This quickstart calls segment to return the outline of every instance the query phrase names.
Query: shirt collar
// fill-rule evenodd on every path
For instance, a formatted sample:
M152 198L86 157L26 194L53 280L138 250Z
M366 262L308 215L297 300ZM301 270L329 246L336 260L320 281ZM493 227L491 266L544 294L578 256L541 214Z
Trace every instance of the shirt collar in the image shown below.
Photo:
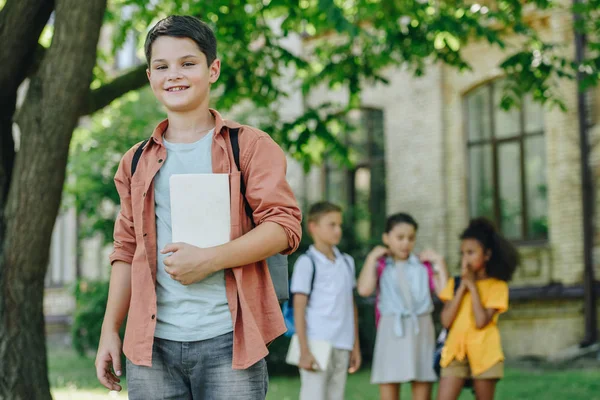
M312 254L316 256L320 262L337 263L340 259L341 261L342 254L338 248L334 246L333 249L334 254L336 259L335 261L330 260L327 256L318 250L314 245L310 245L309 250Z
M242 126L237 123L232 121L224 120L221 116L219 112L213 109L209 109L210 113L212 114L215 119L215 125L214 136L221 135L223 132L223 128L238 128ZM152 135L152 139L155 143L163 145L163 137L164 133L168 127L168 119L165 119L159 123L154 130Z
M409 257L406 261L404 261L406 265L420 265L421 263L418 257L413 253L411 253ZM395 264L393 258L388 256L386 259L387 263L392 265Z

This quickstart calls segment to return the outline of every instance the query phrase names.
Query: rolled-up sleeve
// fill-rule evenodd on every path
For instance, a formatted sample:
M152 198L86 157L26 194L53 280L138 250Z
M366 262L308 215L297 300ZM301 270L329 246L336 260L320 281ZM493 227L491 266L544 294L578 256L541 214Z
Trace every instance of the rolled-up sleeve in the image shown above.
M131 265L135 252L136 244L134 226L132 214L130 183L130 179L125 171L129 162L125 162L126 158L132 158L126 154L121 161L114 179L115 185L120 198L120 210L116 219L114 229L114 249L109 258L111 266L116 261L122 261Z
M264 134L257 137L250 145L242 155L241 162L244 181L246 182L246 198L253 210L253 219L256 225L269 221L276 223L284 228L288 241L288 248L281 254L291 254L298 248L301 238L301 211L291 188L286 179L287 162L283 151L268 135Z

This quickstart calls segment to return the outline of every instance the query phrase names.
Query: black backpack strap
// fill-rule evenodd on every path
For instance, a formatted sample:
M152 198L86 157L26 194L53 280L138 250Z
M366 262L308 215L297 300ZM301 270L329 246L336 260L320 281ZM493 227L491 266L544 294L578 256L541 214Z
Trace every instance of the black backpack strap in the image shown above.
M461 283L461 276L456 276L452 279L454 279L454 288L453 290L455 295Z
M249 218L253 221L253 211L251 207L247 201L245 195L246 189L241 168L240 159L239 134L239 128L229 128L229 135L233 152L234 160L237 168L240 173L240 189L242 196L244 200L245 210Z
M131 176L133 176L135 172L140 158L146 145L149 140L150 139L145 139L141 144L136 150L133 157L131 167Z
M348 269L352 279L354 280L357 277L354 275L354 271L352 270L352 266L348 258L351 257L349 254L341 253L342 255L342 257ZM352 288L353 292L356 287Z
M351 272L352 272L352 268L351 264L348 259L348 257L352 257L350 255L343 253L341 253L342 258L344 261L344 262L350 271Z
M311 260L312 266L312 276L311 280L309 298L313 290L315 281L316 273L316 264L314 258L308 253L310 252L306 252L305 255Z
M233 152L234 158L235 163L238 170L241 172L240 161L240 157L239 140L238 135L239 137L239 128L229 128L229 135Z

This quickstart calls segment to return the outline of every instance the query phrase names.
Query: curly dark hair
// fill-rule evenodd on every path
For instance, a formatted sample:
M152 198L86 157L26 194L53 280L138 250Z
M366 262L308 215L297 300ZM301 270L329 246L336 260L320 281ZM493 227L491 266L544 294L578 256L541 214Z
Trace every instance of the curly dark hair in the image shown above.
M520 261L519 253L514 245L500 234L495 227L492 222L485 218L476 218L471 220L468 226L463 232L460 237L461 240L468 239L472 239L476 240L481 244L485 251L490 251L491 255L490 259L486 264L486 272L488 276L505 281L510 281Z

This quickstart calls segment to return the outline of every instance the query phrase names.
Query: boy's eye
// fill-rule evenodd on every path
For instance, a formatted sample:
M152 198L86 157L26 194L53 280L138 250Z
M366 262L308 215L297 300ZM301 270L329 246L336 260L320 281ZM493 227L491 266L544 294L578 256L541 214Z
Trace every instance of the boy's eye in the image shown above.
M185 67L190 66L194 66L195 64L191 62L187 62L183 63L183 66Z
M166 69L166 66L164 65L160 65L156 67L157 70Z

